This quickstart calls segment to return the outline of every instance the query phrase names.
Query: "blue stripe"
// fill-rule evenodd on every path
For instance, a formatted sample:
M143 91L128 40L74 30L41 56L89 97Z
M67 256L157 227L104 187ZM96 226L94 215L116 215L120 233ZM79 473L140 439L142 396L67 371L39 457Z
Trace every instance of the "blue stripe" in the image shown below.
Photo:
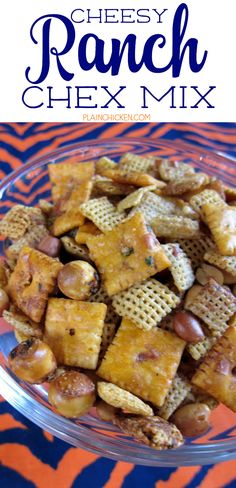
M202 467L200 470L194 477L191 481L185 488L199 488L199 487L201 483L205 478L208 473L214 466L212 463L211 465L207 465ZM212 488L214 488L213 486Z
M154 467L150 467L136 466L131 473L128 474L123 483L122 488L132 488L137 487L137 488L141 487L146 488L155 488L156 481L167 481L170 477L178 468L164 468L160 467L156 468ZM172 487L175 488L181 488L179 487ZM142 484L142 480L144 481Z
M89 481L89 485L95 488L103 488L110 476L110 475L116 464L116 462L105 458L100 458L88 466L84 468L80 475L77 476L72 485L71 488L86 488L88 485L88 479Z
M35 484L30 481L27 480L22 476L18 473L11 469L2 465L0 465L0 476L1 488L11 488L9 487L16 488L37 488Z

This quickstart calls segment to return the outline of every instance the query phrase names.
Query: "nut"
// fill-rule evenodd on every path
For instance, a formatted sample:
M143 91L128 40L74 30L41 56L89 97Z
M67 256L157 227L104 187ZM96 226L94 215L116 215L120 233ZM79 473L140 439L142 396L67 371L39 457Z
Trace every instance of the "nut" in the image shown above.
M172 417L171 420L178 428L182 434L187 437L195 437L206 433L210 426L209 419L210 414L211 410L206 404L200 403L192 403L179 408L176 411Z
M185 311L180 311L175 314L173 321L173 327L176 334L181 338L187 342L196 343L204 339L204 333L200 323L196 317L190 313Z
M198 294L201 291L202 287L201 285L193 285L188 291L185 297L184 307L186 308L193 302L195 298Z
M217 268L213 266L203 263L201 267L197 269L196 274L196 278L198 282L202 285L206 285L210 278L213 278L216 282L222 286L224 282L224 277L222 272Z
M55 237L48 235L46 235L40 242L37 247L38 250L49 256L54 258L59 256L60 251L61 247L61 241Z
M197 281L199 281L197 282L204 286L207 284L209 278L202 268L200 267L198 268L197 268L195 276Z
M230 273L224 270L221 270L222 273L224 278L224 283L225 285L229 285L233 284L232 285L236 284L236 276L234 276Z
M206 273L209 278L213 278L216 282L222 286L224 282L224 277L222 271L217 268L214 266L204 263L203 262L202 267L203 271Z

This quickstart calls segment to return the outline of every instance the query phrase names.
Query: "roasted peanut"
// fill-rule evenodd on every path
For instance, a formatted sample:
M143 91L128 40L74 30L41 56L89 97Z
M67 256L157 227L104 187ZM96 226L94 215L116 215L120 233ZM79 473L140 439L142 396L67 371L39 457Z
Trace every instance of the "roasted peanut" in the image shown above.
M181 338L187 342L196 343L200 341L204 338L204 333L202 329L201 325L197 318L190 313L185 311L181 311L176 313L173 320L173 327L176 334Z
M51 257L58 257L60 252L61 246L61 242L58 238L48 235L46 235L40 242L37 247L38 250Z
M198 268L197 269L195 275L196 279L198 282L199 283L203 286L205 286L207 283L209 278L202 268L200 267Z
M199 292L201 291L202 287L201 285L193 285L188 291L185 297L184 305L187 309L188 307L188 305L193 302L193 301Z
M178 428L184 436L189 437L195 437L204 434L210 428L209 418L211 411L209 407L205 404L201 403L191 403L193 404L188 404L176 410L171 419L171 420Z
M197 269L196 274L196 278L198 282L202 285L206 285L209 279L213 278L218 284L223 285L224 281L224 277L222 272L217 268L213 266L203 263L201 267Z
M5 290L0 288L0 316L2 316L3 311L8 309L9 307L9 298Z
M48 393L48 399L51 405L53 405L58 412L62 415L69 418L77 418L88 412L95 400L95 385L86 375L74 370L70 370L64 372L50 382Z
M56 358L48 345L40 340L35 338L31 338L22 342L11 351L8 358L10 368L19 378L32 384L36 383L36 384L44 382L56 369Z
M60 271L58 275L58 286L64 295L72 299L82 300L86 300L94 293L98 290L99 286L99 279L98 274L94 268L87 262L78 260L66 264Z
M203 262L202 267L203 271L206 273L209 278L213 278L216 282L222 286L224 282L224 277L222 271L217 268L217 267L204 263Z
M222 273L224 278L224 285L229 285L233 284L232 285L236 284L236 276L234 276L230 273L224 270L221 270Z

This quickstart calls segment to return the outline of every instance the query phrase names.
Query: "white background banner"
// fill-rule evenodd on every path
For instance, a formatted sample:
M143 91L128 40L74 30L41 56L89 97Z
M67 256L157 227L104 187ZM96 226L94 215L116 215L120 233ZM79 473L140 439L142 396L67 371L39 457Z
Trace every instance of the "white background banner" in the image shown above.
M217 1L209 0L187 0L183 2L175 0L119 0L67 0L10 0L2 3L0 22L1 75L0 80L0 122L28 121L77 122L101 121L192 122L236 122L236 65L235 61L236 39L235 21L236 17L236 0Z

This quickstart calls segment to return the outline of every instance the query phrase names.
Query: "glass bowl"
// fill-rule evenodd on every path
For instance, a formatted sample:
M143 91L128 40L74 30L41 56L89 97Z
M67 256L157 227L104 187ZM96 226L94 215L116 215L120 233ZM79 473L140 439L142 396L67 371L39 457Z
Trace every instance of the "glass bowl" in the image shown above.
M15 377L8 367L7 362L8 352L17 344L10 326L1 319L0 330L0 393L10 404L34 423L70 444L109 458L149 466L173 466L202 465L224 461L236 458L236 415L224 406L219 407L212 413L212 428L203 436L193 439L187 439L185 445L175 450L165 451L156 451L134 441L119 431L115 427L96 418L95 409L79 420L71 421L54 413L48 403L46 385L34 386L27 384ZM229 184L236 186L236 176L235 161L224 155L213 153L185 144L168 143L151 139L121 139L95 141L88 141L62 148L54 152L26 164L3 180L0 185L0 214L4 214L12 205L17 204L36 205L40 198L50 199L50 187L47 169L47 164L65 160L78 161L84 161L106 156L118 160L121 154L128 151L138 154L147 154L159 157L170 157L191 163L200 170L219 177ZM0 254L3 254L3 242L0 242Z

